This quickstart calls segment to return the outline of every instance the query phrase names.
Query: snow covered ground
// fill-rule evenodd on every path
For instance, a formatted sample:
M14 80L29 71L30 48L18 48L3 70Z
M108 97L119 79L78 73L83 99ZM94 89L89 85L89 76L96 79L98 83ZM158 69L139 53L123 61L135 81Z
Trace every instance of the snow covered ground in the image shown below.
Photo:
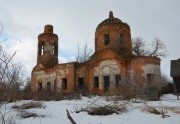
M17 105L19 105L33 101L34 100L20 101L6 104L6 106L2 106L0 111L3 112L7 112L6 116L6 119L17 124L71 124L67 117L66 110L67 109L69 110L70 114L77 124L180 124L180 101L176 100L178 98L177 97L171 94L167 94L167 95L162 96L160 101L137 102L133 102L133 100L127 101L118 101L111 100L111 98L102 97L98 96L93 96L90 98L86 97L82 97L82 99L80 100L73 100L51 101L42 101L43 105L47 107L41 108L37 108L27 109L24 111L37 113L39 115L43 115L42 117L38 117L34 118L35 117L25 118L25 119L19 116L21 112L20 110L16 109L12 109L12 106ZM128 104L127 105L128 111L120 114L115 114L104 116L93 116L86 113L88 112L84 112L76 113L75 110L79 109L77 108L85 107L94 101L96 101L94 104L100 105L104 105L109 104L114 102L116 103L120 103L124 102ZM165 118L162 118L162 115L158 115L145 111L144 109L146 105L157 108L158 110L162 110L169 116Z

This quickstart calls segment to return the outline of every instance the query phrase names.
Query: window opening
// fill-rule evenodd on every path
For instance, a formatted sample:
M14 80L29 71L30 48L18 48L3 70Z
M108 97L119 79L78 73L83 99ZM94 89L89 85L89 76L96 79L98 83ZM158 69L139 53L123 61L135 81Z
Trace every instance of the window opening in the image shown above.
M123 33L119 33L119 42L122 43L124 42L124 34Z
M148 85L152 83L152 74L147 74L147 83Z
M96 75L96 77L94 77L94 88L99 88L99 79Z
M42 91L42 83L38 83L38 91Z
M55 54L54 50L55 51L54 49L55 47L53 45L53 55Z
M110 89L110 83L109 76L104 76L104 90L107 91Z
M84 87L84 78L78 78L78 87L79 89L83 89Z
M104 37L104 44L107 45L110 43L110 39L108 34L105 34Z
M67 89L67 78L63 78L62 81L62 89Z
M44 42L43 40L41 47L41 55L44 55Z
M116 83L116 87L119 87L121 82L121 75L120 74L116 74L115 77Z

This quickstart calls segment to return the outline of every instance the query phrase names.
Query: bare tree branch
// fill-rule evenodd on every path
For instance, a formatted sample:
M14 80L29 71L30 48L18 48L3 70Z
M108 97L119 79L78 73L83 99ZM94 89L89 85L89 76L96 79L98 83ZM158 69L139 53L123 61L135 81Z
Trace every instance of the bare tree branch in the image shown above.
M135 55L140 56L145 56L160 57L165 57L169 54L167 52L167 48L166 46L159 38L155 38L152 43L151 46L151 47L146 44L142 37L134 37L136 38L132 38L132 51Z
M149 55L149 56L158 57L166 57L167 55L167 48L163 42L158 38L155 38L153 42L152 43L152 50Z
M135 37L137 38L132 38L132 51L135 55L140 56L145 55L146 54L145 45L146 47L145 42L142 37Z
M91 55L92 55L92 51L89 49L87 41L83 46L79 46L81 45L77 44L77 52L76 61L79 62L84 62L89 60Z

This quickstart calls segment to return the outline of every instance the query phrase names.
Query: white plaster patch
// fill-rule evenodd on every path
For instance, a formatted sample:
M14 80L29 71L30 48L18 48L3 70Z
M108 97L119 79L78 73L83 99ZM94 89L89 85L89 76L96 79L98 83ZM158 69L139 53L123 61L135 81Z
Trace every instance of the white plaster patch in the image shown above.
M148 64L144 66L142 66L142 71L143 69L144 73L142 76L146 76L147 74L151 74L160 75L161 74L160 71L160 67L161 66L152 64Z
M116 74L120 74L120 70L118 64L117 65L116 61L112 60L108 60L106 61L102 61L99 66L94 68L94 76L98 76L99 78L99 88L102 89L104 88L104 76L109 76L110 82L110 86L111 86L115 85L112 83L115 83L115 76Z

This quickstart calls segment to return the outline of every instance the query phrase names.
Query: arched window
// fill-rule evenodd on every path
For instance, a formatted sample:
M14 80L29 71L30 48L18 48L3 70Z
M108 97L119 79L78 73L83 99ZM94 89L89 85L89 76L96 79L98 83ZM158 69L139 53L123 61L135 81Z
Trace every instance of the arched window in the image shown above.
M38 91L42 91L42 83L38 83L38 88L37 89Z
M104 45L108 45L110 42L109 34L105 34L104 37Z
M44 55L44 41L42 41L41 46L41 55Z
M55 53L55 46L53 44L53 56Z
M124 34L123 33L119 33L118 38L119 43L123 43L124 41Z

